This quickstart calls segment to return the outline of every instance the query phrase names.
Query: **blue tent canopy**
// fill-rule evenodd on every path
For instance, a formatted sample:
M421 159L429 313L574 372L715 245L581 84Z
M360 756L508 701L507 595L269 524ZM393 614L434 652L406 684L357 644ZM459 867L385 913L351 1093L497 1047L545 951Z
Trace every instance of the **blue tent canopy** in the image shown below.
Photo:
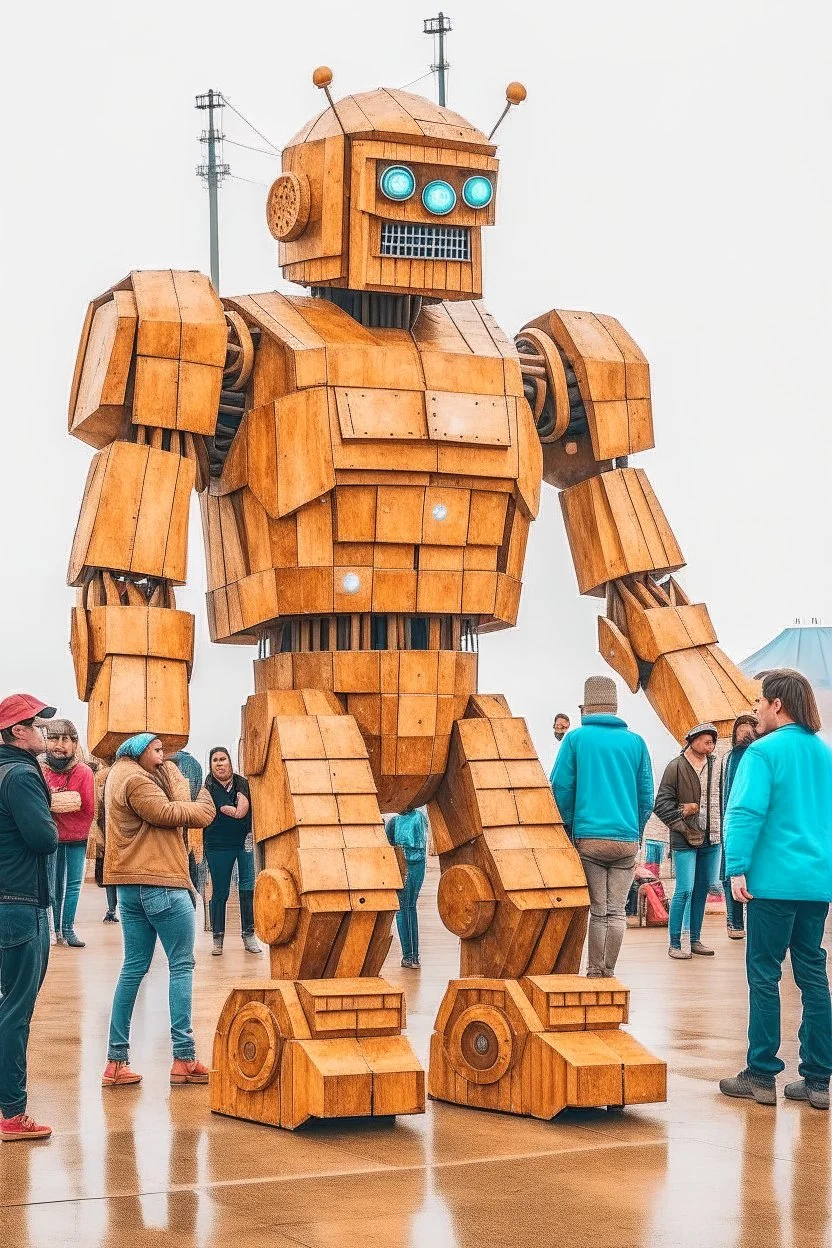
M753 677L764 671L777 668L790 668L798 671L808 679L815 690L832 690L832 627L795 625L785 629L766 645L739 664L746 675Z

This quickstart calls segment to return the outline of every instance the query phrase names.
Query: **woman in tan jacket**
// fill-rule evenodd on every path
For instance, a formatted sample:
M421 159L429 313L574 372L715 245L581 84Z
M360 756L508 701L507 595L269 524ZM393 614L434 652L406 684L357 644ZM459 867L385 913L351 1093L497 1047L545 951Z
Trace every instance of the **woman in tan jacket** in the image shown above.
M207 1083L209 1070L196 1060L191 1017L195 923L185 835L188 828L205 828L215 815L214 804L204 788L192 802L187 782L172 762L165 762L163 743L150 732L132 737L120 746L105 785L105 843L104 884L117 886L125 957L113 1000L107 1060L102 1086L121 1086L142 1081L128 1066L130 1023L139 989L151 963L158 936L169 964L169 1000L173 1057L170 1084Z

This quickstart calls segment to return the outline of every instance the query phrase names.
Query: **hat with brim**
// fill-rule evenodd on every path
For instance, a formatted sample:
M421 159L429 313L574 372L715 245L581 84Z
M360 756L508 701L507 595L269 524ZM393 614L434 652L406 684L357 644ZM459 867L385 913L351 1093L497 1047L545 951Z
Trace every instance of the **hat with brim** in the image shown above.
M710 723L702 723L697 725L686 734L685 740L688 745L697 737L701 735L711 735L715 743L718 739L718 731L714 724Z
M48 706L40 700L29 694L18 693L10 695L0 703L0 730L7 729L34 718L49 719L56 715L56 708Z

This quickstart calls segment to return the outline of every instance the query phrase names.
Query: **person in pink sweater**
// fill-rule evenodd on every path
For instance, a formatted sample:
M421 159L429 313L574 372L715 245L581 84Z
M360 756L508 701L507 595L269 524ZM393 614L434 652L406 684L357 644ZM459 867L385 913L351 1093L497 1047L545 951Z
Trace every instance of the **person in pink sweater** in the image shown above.
M75 725L69 719L53 719L49 724L46 734L47 751L42 764L44 776L52 793L51 808L58 830L59 842L57 851L50 859L50 884L56 943L78 948L85 947L85 943L74 932L74 923L83 875L87 841L95 813L94 774L83 758Z

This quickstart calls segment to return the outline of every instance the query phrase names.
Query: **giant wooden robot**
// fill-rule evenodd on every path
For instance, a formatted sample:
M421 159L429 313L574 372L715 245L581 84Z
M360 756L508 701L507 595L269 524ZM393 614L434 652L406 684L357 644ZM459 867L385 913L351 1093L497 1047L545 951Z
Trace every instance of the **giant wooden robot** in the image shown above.
M458 115L411 93L380 89L334 102L287 145L266 209L285 278L310 289L308 296L270 292L220 300L206 278L194 272L136 272L90 305L70 401L70 432L98 449L86 485L68 578L78 589L71 640L80 697L89 701L89 749L106 758L127 735L149 728L174 748L186 743L194 618L176 608L174 587L185 582L189 495L199 491L209 575L208 613L214 641L258 645L254 689L243 711L242 766L249 779L262 866L254 892L257 932L270 946L271 978L233 990L219 1018L210 1103L221 1113L292 1128L309 1118L420 1112L425 1078L404 1034L404 994L380 978L402 879L380 815L427 803L442 870L438 901L444 923L461 938L461 977L446 990L432 1040L428 1091L446 1101L550 1117L570 1105L619 1105L664 1097L664 1067L623 1030L628 998L621 984L577 977L589 906L585 880L522 719L513 717L503 697L477 693L477 638L516 622L526 541L543 479L558 487L580 591L606 599L598 630L601 652L633 691L640 687L677 739L694 723L710 719L723 731L751 699L747 682L721 651L704 605L691 604L673 577L684 559L646 477L627 457L653 446L648 362L616 319L555 309L529 322L512 343L481 304L481 229L494 223L498 165L491 140ZM314 75L329 96L330 72Z

